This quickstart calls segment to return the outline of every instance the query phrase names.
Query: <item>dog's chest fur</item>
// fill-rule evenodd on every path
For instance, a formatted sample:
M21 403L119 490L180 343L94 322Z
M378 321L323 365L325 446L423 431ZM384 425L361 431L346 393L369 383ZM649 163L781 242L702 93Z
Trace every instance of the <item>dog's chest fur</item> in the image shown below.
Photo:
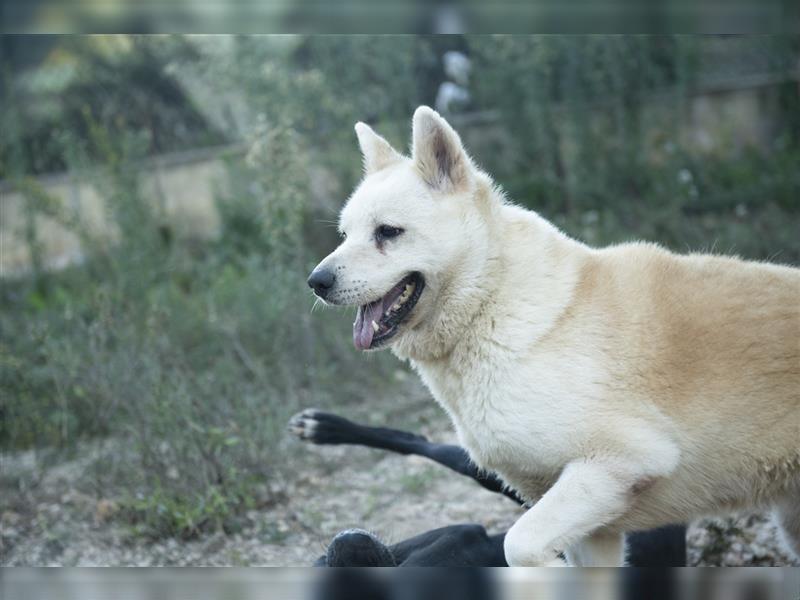
M597 369L590 356L569 352L555 355L519 347L499 345L495 337L478 330L471 332L446 360L413 364L436 399L450 415L461 443L479 467L498 473L509 485L531 500L537 498L553 483L564 466L582 452L592 436L591 414L594 408L590 399L599 396L592 388L599 377L591 376Z

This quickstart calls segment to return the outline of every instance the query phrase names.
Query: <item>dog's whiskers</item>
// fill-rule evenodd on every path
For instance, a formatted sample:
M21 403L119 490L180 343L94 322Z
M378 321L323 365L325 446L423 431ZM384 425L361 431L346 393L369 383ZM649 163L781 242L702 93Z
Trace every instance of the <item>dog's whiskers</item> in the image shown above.
M338 222L333 220L321 219L316 219L315 221L322 224L327 226L338 227Z
M313 304L310 310L310 314L314 315L314 311L318 308L317 307L321 305L324 306L324 303L322 303L321 299L317 297L316 296Z

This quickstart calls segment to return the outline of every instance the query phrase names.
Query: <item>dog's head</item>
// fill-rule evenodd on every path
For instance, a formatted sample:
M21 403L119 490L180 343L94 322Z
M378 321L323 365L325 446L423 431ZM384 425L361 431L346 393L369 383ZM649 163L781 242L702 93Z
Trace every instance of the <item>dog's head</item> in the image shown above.
M413 114L412 157L402 156L367 125L359 122L355 127L365 166L365 176L341 212L339 226L343 242L313 270L308 282L316 294L330 305L358 305L353 332L354 345L361 350L406 346L407 351L423 342L425 337L441 337L478 299L474 296L481 288L489 240L492 186L487 176L476 169L462 146L459 136L442 117L428 107L421 107Z

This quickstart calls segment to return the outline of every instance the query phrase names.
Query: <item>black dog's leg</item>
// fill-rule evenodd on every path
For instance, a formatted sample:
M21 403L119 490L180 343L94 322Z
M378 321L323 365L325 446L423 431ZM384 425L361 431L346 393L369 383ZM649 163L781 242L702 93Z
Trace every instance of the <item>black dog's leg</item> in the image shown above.
M461 446L432 443L422 436L399 430L380 427L371 427L358 424L336 415L312 409L307 409L291 418L288 429L301 439L317 444L352 444L387 450L402 454L412 454L426 457L476 481L486 489L505 495L519 504L524 503L512 490L508 489L500 479L492 473L481 471L470 459L466 451Z
M627 535L627 560L629 565L635 567L677 567L686 566L686 527L682 525L670 525L651 530L634 532Z

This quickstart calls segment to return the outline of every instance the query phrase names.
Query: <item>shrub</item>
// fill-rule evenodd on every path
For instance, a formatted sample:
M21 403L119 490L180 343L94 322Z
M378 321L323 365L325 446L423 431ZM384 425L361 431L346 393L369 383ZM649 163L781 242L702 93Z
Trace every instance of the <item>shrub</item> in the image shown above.
M90 255L86 263L59 273L42 273L43 286L22 280L4 289L0 329L3 338L1 443L6 447L73 447L82 439L101 435L123 440L127 450L97 474L109 485L115 485L127 515L144 535L192 535L209 527L227 527L242 509L269 500L269 483L281 474L286 459L280 444L289 415L307 405L323 406L363 396L363 390L385 387L387 357L374 361L373 368L354 377L340 378L342 370L352 371L356 353L350 347L345 315L311 314L312 300L304 279L316 257L307 253L303 237L309 215L302 143L290 128L275 127L260 133L247 162L230 159L231 181L219 199L223 227L217 240L198 246L159 235L164 223L154 206L139 192L137 177L118 147L113 149L97 181L107 200L119 239ZM38 207L53 206L32 184L28 194Z

